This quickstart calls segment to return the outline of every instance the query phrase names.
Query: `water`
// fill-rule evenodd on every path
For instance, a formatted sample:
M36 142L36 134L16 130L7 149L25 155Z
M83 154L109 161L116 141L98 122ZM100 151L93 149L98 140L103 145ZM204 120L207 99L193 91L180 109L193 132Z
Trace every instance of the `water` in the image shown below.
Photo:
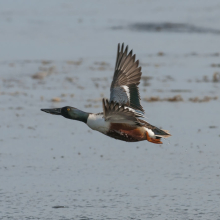
M220 135L219 129L220 95L219 65L220 59L218 47L220 40L218 32L220 28L219 21L220 17L218 1L182 2L167 0L162 2L156 1L91 1L87 3L75 1L52 1L43 2L36 1L7 1L0 3L0 105L1 122L0 127L0 174L1 178L0 191L1 195L0 219L95 219L154 219L158 220L173 219L220 219L219 207L220 203L220 167L219 163L220 149L219 145ZM101 98L110 96L109 88L111 83L115 61L116 50L118 42L125 42L136 54L142 66L143 78L140 85L140 92L147 119L152 124L171 131L172 137L163 141L164 145L155 145L149 142L127 143L112 139L88 128L85 124L41 112L40 108L59 107L70 105L89 112L102 112ZM129 28L134 24L162 24L175 24L170 32L167 28L157 31L147 30L141 31ZM185 24L184 31L175 30L176 24ZM196 27L204 31L189 31L191 27ZM60 102L50 101L57 96Z

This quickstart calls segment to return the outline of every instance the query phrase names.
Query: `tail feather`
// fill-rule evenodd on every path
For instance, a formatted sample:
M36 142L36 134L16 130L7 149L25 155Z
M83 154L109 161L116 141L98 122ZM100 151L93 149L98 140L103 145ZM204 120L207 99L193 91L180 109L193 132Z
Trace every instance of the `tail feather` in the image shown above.
M170 134L168 130L160 129L163 131L169 134Z
M157 128L158 127L154 127L153 129L152 127L152 131L153 131L155 136L159 138L167 138L171 136L171 133L170 135L169 131Z
M152 130L154 131L152 132L154 132L156 137L167 138L171 136L171 135L168 130L165 130L157 128Z

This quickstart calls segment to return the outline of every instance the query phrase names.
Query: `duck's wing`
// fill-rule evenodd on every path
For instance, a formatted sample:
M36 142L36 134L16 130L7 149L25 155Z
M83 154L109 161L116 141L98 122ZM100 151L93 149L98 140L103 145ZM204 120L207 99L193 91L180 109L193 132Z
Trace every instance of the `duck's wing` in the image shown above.
M110 121L112 123L124 123L132 125L138 125L142 124L137 118L134 111L128 110L130 109L123 105L121 107L119 104L112 101L110 103L107 99L103 99L103 116L106 121Z
M139 90L138 86L140 82L142 72L141 71L141 67L139 67L139 60L135 61L135 55L136 54L132 55L132 50L131 50L128 55L128 47L127 45L124 51L124 42L120 48L120 44L118 44L117 57L116 59L115 70L110 90L110 101L113 101L118 103L121 105L125 105L137 110L141 111L142 114L144 114L144 110L140 103L140 97Z

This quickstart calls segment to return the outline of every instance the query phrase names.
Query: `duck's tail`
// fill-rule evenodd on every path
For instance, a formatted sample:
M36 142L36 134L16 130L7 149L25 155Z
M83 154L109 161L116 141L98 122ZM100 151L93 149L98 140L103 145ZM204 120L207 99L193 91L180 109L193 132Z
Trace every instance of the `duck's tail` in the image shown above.
M149 132L146 132L146 139L150 142L157 144L161 144L164 142L161 142L161 138L167 138L171 136L171 135L167 130L163 130L156 127L152 128L151 129L154 134L154 137L149 137L151 136L147 133Z
M169 131L157 128L158 127L154 126L143 120L139 119L139 121L143 124L144 124L145 127L152 130L154 134L155 137L159 139L162 138L167 138L171 136L171 133L170 135Z
M171 133L170 135L169 131L157 128L156 126L153 130L152 128L152 130L154 133L156 137L163 138L167 138L171 136Z

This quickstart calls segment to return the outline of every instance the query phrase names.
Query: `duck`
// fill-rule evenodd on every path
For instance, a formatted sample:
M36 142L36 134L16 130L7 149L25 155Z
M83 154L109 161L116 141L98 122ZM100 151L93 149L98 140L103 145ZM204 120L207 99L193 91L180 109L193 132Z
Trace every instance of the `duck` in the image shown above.
M92 129L112 138L123 141L130 142L137 142L146 140L155 144L162 144L161 138L167 138L171 136L170 132L152 125L145 120L145 112L141 104L141 100L138 86L140 83L142 73L139 64L139 60L136 60L136 56L132 50L128 53L128 46L124 47L124 43L118 43L117 54L113 78L110 88L110 100L102 98L102 107L103 111L100 113L89 113L70 106L66 106L61 108L45 109L41 109L43 112L55 115L60 115L68 119L80 121L88 125Z

